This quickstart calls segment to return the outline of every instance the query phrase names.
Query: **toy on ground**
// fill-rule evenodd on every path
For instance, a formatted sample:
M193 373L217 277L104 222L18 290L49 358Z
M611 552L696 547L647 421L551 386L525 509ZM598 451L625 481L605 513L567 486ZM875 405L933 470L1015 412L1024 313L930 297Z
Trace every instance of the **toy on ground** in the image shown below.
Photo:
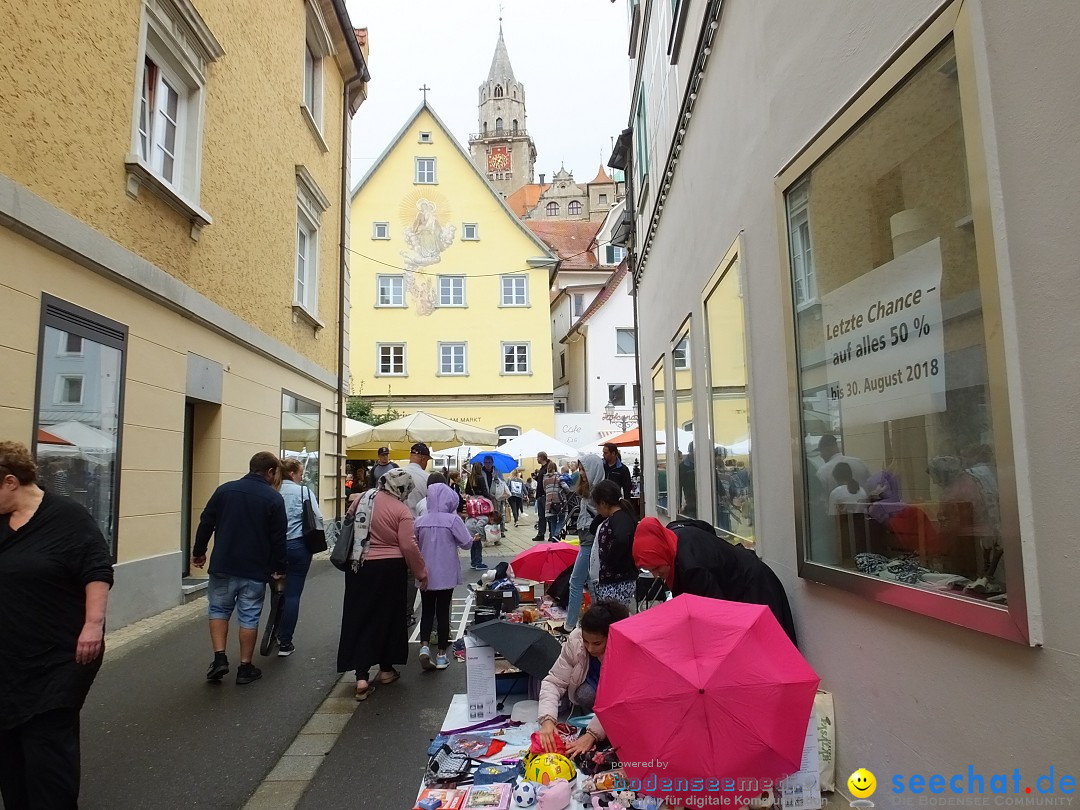
M534 755L527 761L525 771L525 778L530 781L545 785L552 783L556 780L563 779L569 781L574 780L576 776L576 770L572 762L566 757L560 754L548 753Z
M530 808L536 806L538 799L537 785L532 782L523 780L517 784L513 791L512 798L514 808Z
M572 792L570 782L565 779L557 779L549 785L538 787L538 810L565 810L570 806Z

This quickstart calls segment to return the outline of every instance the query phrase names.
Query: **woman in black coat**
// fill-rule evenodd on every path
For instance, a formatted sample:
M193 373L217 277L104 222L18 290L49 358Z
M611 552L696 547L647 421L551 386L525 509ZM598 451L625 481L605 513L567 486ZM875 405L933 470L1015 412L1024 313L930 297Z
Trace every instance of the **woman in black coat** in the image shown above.
M663 580L675 595L686 593L707 597L768 606L793 643L797 643L793 618L782 583L772 570L750 550L738 545L733 545L697 525L673 523L666 529L655 517L642 519L636 530L633 551L636 564Z

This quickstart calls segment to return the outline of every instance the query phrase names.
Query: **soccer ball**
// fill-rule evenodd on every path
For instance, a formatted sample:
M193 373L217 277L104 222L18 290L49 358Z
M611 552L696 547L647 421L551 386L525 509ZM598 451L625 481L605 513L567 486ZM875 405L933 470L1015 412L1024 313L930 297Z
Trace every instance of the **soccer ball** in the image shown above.
M515 807L520 808L528 808L537 805L538 798L536 785L528 781L521 781L515 788L513 792L513 802Z

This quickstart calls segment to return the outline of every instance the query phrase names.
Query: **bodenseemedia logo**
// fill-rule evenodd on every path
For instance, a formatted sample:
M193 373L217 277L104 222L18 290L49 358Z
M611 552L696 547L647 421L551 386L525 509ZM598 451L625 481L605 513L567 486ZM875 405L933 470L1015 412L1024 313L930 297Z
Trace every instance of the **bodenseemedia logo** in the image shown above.
M849 792L857 798L850 803L856 808L869 808L875 806L868 800L880 786L879 801L887 785L890 793L896 797L904 797L903 804L917 806L1072 806L1076 796L1077 779L1073 774L1060 772L1052 766L1037 776L1026 776L1016 767L1009 773L983 773L968 765L967 771L948 774L894 774L887 782L879 784L875 775L864 767L851 774L848 781Z

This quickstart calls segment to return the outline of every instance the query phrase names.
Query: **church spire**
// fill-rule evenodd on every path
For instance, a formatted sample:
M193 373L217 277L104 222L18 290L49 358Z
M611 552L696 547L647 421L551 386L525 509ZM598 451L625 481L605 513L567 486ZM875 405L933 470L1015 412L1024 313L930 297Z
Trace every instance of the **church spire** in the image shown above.
M488 81L492 82L501 81L516 82L504 38L501 19L500 21L499 36L489 72Z

